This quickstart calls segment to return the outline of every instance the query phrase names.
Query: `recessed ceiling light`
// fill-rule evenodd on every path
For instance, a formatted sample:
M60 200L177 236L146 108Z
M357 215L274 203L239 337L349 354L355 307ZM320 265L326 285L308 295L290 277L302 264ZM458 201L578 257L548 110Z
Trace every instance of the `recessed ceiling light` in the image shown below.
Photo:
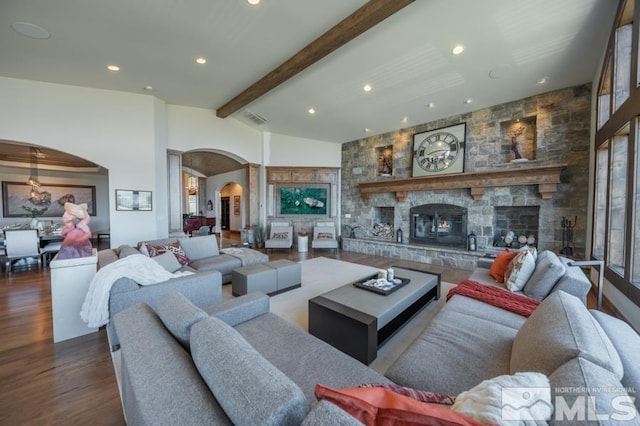
M372 130L369 128L365 128L362 130L366 133L368 133Z
M196 57L196 62L199 64L206 64L207 60L206 59L202 57L198 57L197 59Z
M472 98L468 98L464 100L464 102L465 104L469 104L473 102L473 99Z
M401 120L402 123L407 123L408 121L408 117L403 117Z
M50 33L45 29L37 25L31 23L25 22L14 22L11 26L13 30L19 34L30 38L37 39L46 39L50 38Z
M363 86L363 90L366 92L368 92L372 90L372 88L370 84L366 84Z
M464 50L464 46L462 45L457 45L452 49L451 53L454 55L460 55Z
M254 6L259 4L260 2L260 0L247 0L247 1L250 5L254 5Z
M310 108L308 111L308 113L312 115L316 113L316 112L314 108Z
M108 65L107 68L108 70L116 72L116 71L120 71L120 67L116 65Z
M435 107L435 104L432 102L428 103L427 106L428 108L432 108Z
M150 85L148 85L144 87L144 90L148 91L152 91L153 89L154 88Z
M537 82L539 84L543 84L547 83L548 79L549 78L545 76L545 77L540 78Z

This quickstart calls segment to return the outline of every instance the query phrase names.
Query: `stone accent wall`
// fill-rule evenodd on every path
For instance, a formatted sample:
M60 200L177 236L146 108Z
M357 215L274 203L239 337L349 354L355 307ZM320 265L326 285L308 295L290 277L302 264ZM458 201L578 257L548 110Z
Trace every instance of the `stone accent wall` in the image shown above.
M376 207L394 207L394 229L402 229L406 240L409 232L409 210L411 206L429 203L442 203L459 205L468 208L468 231L477 234L479 251L489 251L494 239L494 206L535 206L539 208L539 233L536 237L539 250L549 249L558 252L562 247L561 217L579 218L574 232L574 257L584 257L588 198L591 85L585 84L434 121L403 129L346 143L342 147L342 185L341 202L344 225L362 227L355 231L358 238L375 238L372 233L376 218ZM481 200L474 201L467 189L442 189L431 191L411 191L404 202L398 202L392 193L375 193L367 204L360 197L358 183L397 178L412 177L413 145L413 134L466 122L465 172L470 172L502 168L528 167L562 163L568 164L562 173L557 193L550 200L543 200L536 189L538 185L488 188ZM535 160L522 163L508 163L514 157L510 149L512 136L511 125L521 119L529 126L535 122L535 130L528 129L518 139L520 143L528 144L535 142L535 146L523 146L521 152L535 152ZM393 171L391 177L378 177L377 148L393 145ZM352 244L348 245L356 251L374 254L373 248L367 249L365 244Z

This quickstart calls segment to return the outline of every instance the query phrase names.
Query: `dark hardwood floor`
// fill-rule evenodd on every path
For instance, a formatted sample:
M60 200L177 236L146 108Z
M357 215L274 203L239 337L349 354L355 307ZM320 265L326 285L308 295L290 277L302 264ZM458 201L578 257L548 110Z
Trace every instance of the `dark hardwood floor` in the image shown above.
M99 332L54 344L51 315L50 274L47 267L41 270L15 272L8 278L3 270L0 279L0 424L5 425L51 425L65 424L120 425L125 424L104 326ZM286 258L295 261L321 256L383 268L395 265L418 268L426 271L441 273L443 281L458 282L470 276L468 271L437 267L419 263L341 251L335 254L330 250L317 250L313 252L299 253L295 250L275 250L268 255L273 260ZM239 240L239 234L224 232L221 239L221 247L227 247ZM102 240L100 249L108 247L108 241ZM589 303L594 306L595 302L592 296Z

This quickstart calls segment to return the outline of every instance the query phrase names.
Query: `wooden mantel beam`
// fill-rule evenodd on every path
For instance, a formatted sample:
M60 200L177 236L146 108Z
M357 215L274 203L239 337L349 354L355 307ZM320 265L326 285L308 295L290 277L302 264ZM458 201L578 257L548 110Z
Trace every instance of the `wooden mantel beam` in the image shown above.
M467 173L462 173L428 176L400 179L381 180L370 182L364 182L359 184L362 200L368 203L373 193L394 192L398 201L403 202L409 191L423 191L443 189L453 189L468 188L474 200L481 199L486 188L493 187L503 187L529 185L537 184L542 199L550 199L557 190L557 185L560 181L560 173L568 164L554 164L543 166L494 170L489 170Z
M215 111L218 118L225 118L257 99L339 48L416 0L371 0L290 58Z

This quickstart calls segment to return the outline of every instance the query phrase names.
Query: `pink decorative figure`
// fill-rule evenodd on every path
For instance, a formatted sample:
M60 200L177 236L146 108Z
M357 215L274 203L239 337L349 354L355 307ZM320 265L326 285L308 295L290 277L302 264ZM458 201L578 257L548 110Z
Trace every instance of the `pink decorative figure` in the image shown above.
M57 257L59 259L66 259L90 256L92 255L91 232L88 225L90 218L86 203L76 204L67 202L64 204L65 212L62 217L63 223L63 228L61 235L64 239Z

